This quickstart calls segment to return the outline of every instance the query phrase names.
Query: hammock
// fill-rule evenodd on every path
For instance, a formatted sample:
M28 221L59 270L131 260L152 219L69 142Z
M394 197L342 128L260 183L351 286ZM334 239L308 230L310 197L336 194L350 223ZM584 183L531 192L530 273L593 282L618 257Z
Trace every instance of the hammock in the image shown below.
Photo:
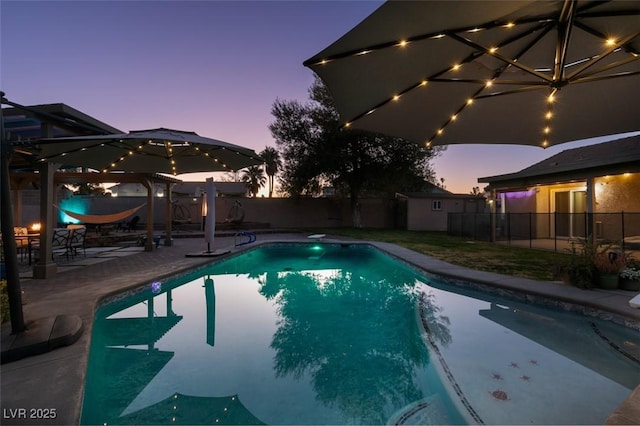
M121 221L133 214L145 205L145 203L137 207L124 211L112 214L100 215L90 215L75 213L61 208L53 203L53 206L66 214L71 217L79 220L84 223L93 224L104 224L116 222Z

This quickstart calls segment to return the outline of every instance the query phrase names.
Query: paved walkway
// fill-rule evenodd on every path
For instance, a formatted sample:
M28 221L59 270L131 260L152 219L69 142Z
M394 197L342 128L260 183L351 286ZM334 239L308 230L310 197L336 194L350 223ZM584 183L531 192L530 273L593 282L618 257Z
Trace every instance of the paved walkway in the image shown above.
M176 238L172 247L161 247L153 252L145 252L138 249L115 249L94 253L85 260L78 259L75 265L68 264L54 277L44 280L24 279L21 284L24 291L24 312L27 323L38 318L67 314L79 316L84 324L84 332L76 343L50 352L2 365L1 378L2 424L77 424L79 420L94 310L97 302L104 297L155 279L161 279L187 269L210 262L211 258L186 257L186 254L202 251L207 247L202 238ZM460 268L391 244L374 243L380 248L418 267L443 275L483 283L488 286L527 291L566 302L588 307L587 313L607 318L621 318L629 324L640 325L640 310L629 308L628 301L633 295L625 291L581 290L557 283L539 282ZM258 244L271 241L308 240L304 234L265 234L258 236ZM215 249L233 248L233 237L216 238ZM55 413L55 419L46 419L29 417L33 414ZM3 342L8 337L10 330L6 323L2 330ZM640 418L634 417L635 423L640 423ZM242 246L248 249L256 244ZM82 267L77 262L87 263Z

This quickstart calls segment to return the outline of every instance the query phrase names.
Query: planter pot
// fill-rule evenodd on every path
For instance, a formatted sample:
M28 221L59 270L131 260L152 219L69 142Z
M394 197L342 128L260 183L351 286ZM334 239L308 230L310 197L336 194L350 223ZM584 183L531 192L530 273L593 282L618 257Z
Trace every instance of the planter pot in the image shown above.
M633 280L625 278L621 278L619 284L621 289L631 291L640 291L640 280Z
M608 274L606 275L600 275L599 280L599 287L605 289L617 289L619 285L619 278L618 274Z

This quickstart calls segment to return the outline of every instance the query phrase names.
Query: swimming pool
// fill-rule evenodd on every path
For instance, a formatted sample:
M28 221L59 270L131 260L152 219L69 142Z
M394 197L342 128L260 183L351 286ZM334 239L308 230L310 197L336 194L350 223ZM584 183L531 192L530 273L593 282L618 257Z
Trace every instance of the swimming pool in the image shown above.
M640 381L638 332L603 321L526 304L448 283L443 279L423 274L365 244L277 244L260 247L168 280L153 283L106 301L95 314L81 419L81 424L458 424L475 423L498 424L601 424Z

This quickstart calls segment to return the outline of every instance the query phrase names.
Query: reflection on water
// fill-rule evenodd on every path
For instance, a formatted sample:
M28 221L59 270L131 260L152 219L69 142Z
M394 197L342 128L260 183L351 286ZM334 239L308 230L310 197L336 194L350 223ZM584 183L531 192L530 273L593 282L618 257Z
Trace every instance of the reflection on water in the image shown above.
M376 280L354 271L339 270L325 276L311 272L291 272L280 274L267 274L260 291L266 298L275 300L278 307L278 328L270 346L276 350L274 365L277 376L289 375L300 379L305 372L311 375L311 383L319 401L328 406L338 408L347 423L360 422L371 424L384 423L390 414L385 407L400 407L425 396L416 382L415 369L428 363L428 354L421 340L417 323L413 314L416 300L409 277L398 274L383 280Z
M101 315L96 316L93 333L96 338L92 343L85 386L84 407L100 407L100 414L95 409L83 410L85 424L101 424L116 418L169 362L174 357L174 352L156 349L156 343L184 318L173 312L171 290L166 291L164 298L166 303L164 315L160 316L155 313L156 298L159 302L162 296L156 296L159 292L154 284L149 290L126 301L104 308ZM140 308L135 316L125 315L112 317L113 313L136 305Z
M250 253L214 266L176 282L163 283L161 291L148 291L102 308L96 316L82 418L82 423L161 424L205 424L223 420L227 424L267 423L292 424L383 424L398 410L414 402L442 392L442 385L428 372L429 354L423 341L416 311L418 296L415 272L399 267L370 248L350 249L328 246L310 253L288 247ZM447 331L447 320L434 304L430 322L444 344L451 339ZM460 419L442 394L440 416L459 423ZM225 374L241 368L251 371L251 378ZM192 408L200 404L207 407L199 410Z

